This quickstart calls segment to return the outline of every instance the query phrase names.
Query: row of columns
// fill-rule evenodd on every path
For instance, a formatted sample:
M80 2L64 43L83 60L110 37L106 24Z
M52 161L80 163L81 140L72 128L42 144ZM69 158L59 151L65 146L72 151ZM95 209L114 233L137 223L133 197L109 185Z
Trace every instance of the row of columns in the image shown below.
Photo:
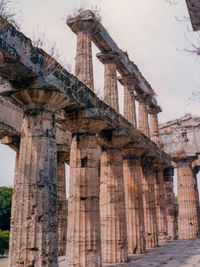
M117 79L124 87L124 117L136 127L137 127L136 109L135 105L134 84L134 75L130 75L117 78L117 69L116 65L118 60L120 60L118 52L114 51L108 51L97 54L97 58L104 64L104 102L111 106L119 113L119 105L118 92ZM75 75L92 90L94 90L94 86L92 62L92 35L98 30L97 26L90 21L82 21L76 20L71 27L77 35L77 45L76 60ZM148 137L151 138L154 142L158 143L159 134L157 113L159 111L148 109L147 104L148 96L138 95L137 98L139 102L138 109L138 129ZM149 120L148 113L150 113L150 128L149 125Z
M89 175L89 170L85 171L88 165L75 166L81 168L74 178L73 161L70 159L70 191L75 192L79 203L78 208L75 204L75 195L70 193L69 199L69 211L67 255L69 259L69 266L101 266L100 249L101 249L103 263L114 263L127 261L128 252L129 254L146 252L146 248L150 248L158 246L158 231L160 234L159 242L163 243L167 241L167 217L162 214L166 208L163 198L161 194L165 193L163 176L160 173L157 188L154 187L156 180L157 171L153 166L152 162L147 163L147 157L142 158L144 151L140 149L135 149L133 144L123 149L123 137L116 136L111 132L107 132L103 141L100 140L101 145L100 176L98 180L97 165L91 174L93 177L93 182L83 177L79 177L81 171L85 174ZM92 34L97 30L93 23L82 21L76 21L72 26L73 31L77 33L76 76L89 87L94 91L92 64L92 53L91 44ZM117 68L116 65L119 57L118 52L108 51L106 52L97 54L98 59L104 64L104 102L112 107L119 113L119 107L117 81ZM128 120L137 128L134 88L134 77L130 76L123 76L118 79L124 86L124 116ZM139 105L139 129L150 138L148 115L146 100L141 95ZM80 233L81 217L81 202L88 201L88 206L94 217L88 215L88 227L94 231L93 235L84 228L85 232L80 236L76 235L76 230ZM71 156L73 159L75 154L77 159L81 154L83 149L83 159L87 159L87 165L90 162L86 153L93 154L93 160L98 158L94 151L88 152L89 143L91 140L81 146L81 136L75 146L72 141ZM157 115L153 113L151 121L154 129L150 132L152 137L158 137L158 128ZM80 184L80 180L88 182L83 186L87 188L87 195L79 196ZM89 205L89 201L93 201L93 196L96 200L100 199L100 217L97 213L99 207L95 206L92 210L92 204ZM90 196L89 192L95 192L90 187L98 188L98 181L100 182L100 191L99 195ZM75 186L74 182L77 178L79 182ZM89 246L87 252L87 247L92 241L93 247ZM101 244L101 248L97 248L96 244ZM81 257L81 249L85 249ZM81 164L81 158L77 161ZM94 135L93 142L96 142ZM86 210L83 208L86 217ZM83 220L83 226L85 221L85 217ZM74 132L75 137L78 134ZM157 200L155 197L157 191ZM81 243L81 236L83 239Z
M81 111L70 117L66 114L65 118L72 132L72 143L70 151L70 179L67 240L67 256L68 266L102 266L102 262L107 263L126 262L128 253L139 253L144 252L146 248L151 248L166 242L168 238L168 218L172 222L172 213L166 214L165 191L171 184L165 184L163 179L170 180L167 171L163 177L163 167L153 158L149 157L143 149L135 149L134 145L130 144L124 148L127 137L108 131L97 138L97 136L105 126L101 120L83 117ZM58 267L58 254L62 254L66 243L64 216L65 205L64 182L64 165L65 159L62 154L57 154L55 131L55 111L65 105L65 101L61 92L41 88L41 90L28 89L24 91L15 91L12 96L19 104L23 103L24 115L19 153L19 157L13 201L10 252L10 267L29 266L39 267L43 266ZM96 28L82 22L75 23L78 33L76 64L76 75L92 89L93 85L93 77L91 55L91 34ZM99 55L100 60L105 64L105 82L104 90L106 103L118 111L118 105L116 65L117 55L112 52ZM134 95L130 96L126 90L125 115L136 125ZM146 105L141 101L139 116L139 127L143 133L149 136L148 120ZM153 113L152 119L154 128L151 132L152 137L158 135L157 115ZM126 88L133 86L130 82L130 76L122 81ZM198 205L193 199L189 202ZM99 154L99 144L102 148ZM60 244L58 249L58 239Z
M126 262L128 254L145 252L146 248L158 246L156 211L155 204L154 172L149 172L151 163L146 163L141 160L142 153L140 149L136 149L132 146L125 147L122 151L118 137L112 136L112 145L102 144L100 180L99 176L99 165L97 148L97 139L95 133L88 132L73 134L70 156L70 183L68 217L67 246L68 266L101 266L102 262L107 263ZM39 149L40 155L31 141L22 138L19 152L16 157L15 185L12 210L10 248L10 266L44 266L57 266L57 255L65 255L66 239L66 205L65 182L65 164L68 160L64 152L57 152L57 175L50 172L50 165L40 165L39 156L47 160L47 154L52 151L52 147L46 151ZM39 125L45 126L47 121L42 122L42 117L38 114L40 121ZM30 129L25 118L23 130ZM51 183L57 176L57 187ZM30 152L24 155L24 146ZM38 131L38 126L34 120L35 130ZM51 161L51 166L54 167L56 161ZM44 171L48 171L48 175L44 175ZM33 140L35 145L37 140ZM56 196L58 205L56 206ZM24 165L19 166L25 161ZM26 137L27 132L24 131Z

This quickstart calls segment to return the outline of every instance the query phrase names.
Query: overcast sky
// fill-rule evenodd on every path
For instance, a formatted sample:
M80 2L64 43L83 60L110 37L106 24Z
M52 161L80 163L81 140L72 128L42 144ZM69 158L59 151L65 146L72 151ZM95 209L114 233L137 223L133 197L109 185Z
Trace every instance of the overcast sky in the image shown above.
M160 122L164 122L181 117L186 113L191 113L198 116L199 104L196 98L192 101L189 100L193 91L200 91L200 70L199 66L200 60L196 55L183 51L191 48L190 42L197 44L199 37L197 33L192 32L190 21L185 18L189 17L185 2L184 0L179 0L176 5L169 5L166 0L76 0L19 0L11 5L12 10L20 11L21 32L30 37L34 35L39 37L45 32L47 42L49 47L55 43L62 60L71 64L73 70L76 47L76 36L65 23L67 16L73 14L74 10L80 7L89 8L96 5L100 8L102 23L114 40L122 50L127 51L131 60L137 65L144 76L148 81L157 94L157 99L163 111L159 116ZM0 185L12 185L15 153L10 151L7 147L0 145ZM99 51L93 46L95 83L95 87L101 94L103 89L103 65L97 61L95 54ZM122 87L119 87L121 112L122 112L123 92Z

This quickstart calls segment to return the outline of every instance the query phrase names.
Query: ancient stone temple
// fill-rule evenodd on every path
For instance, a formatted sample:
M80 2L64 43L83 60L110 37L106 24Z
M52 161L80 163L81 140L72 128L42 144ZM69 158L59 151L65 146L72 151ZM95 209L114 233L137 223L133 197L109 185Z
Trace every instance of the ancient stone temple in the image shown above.
M200 139L200 119L193 117L189 114L181 118L167 123L161 126L160 131L160 135L164 149L172 158L174 167L177 168L177 180L178 202L178 235L179 239L195 238L199 236L199 200L196 175L199 168L199 164L198 155L200 152L199 137ZM172 169L166 169L164 173L164 179L166 182L167 197L170 202L167 208L167 216L168 220L172 221L172 211L171 213L172 201L170 195L172 194L168 187L173 175ZM171 226L169 231L173 236L173 227ZM168 227L172 223L168 223Z
M67 20L67 24L77 36L75 76L69 73L44 51L33 46L30 40L9 23L0 26L0 48L1 56L0 75L2 80L0 88L0 136L2 143L16 151L16 157L10 238L9 267L33 266L38 267L58 267L58 256L66 255L66 266L95 267L105 264L122 263L128 261L128 254L141 253L175 238L174 219L173 171L171 159L167 153L171 155L179 170L180 182L179 181L180 193L178 197L180 203L179 224L182 230L182 238L195 237L198 233L198 206L196 181L197 163L193 173L193 163L194 155L176 157L169 152L165 136L165 128L158 128L158 115L161 110L156 100L154 91L133 62L129 59L128 54L120 49L100 22L91 11L87 10L75 17ZM97 57L104 66L104 79L102 86L104 93L103 101L95 94L91 43L96 45L99 50ZM65 163L70 165L68 212L68 227L66 223L66 180ZM124 115L119 114L118 81L124 86ZM193 207L188 216L184 217L184 202ZM136 112L136 101L138 101L138 112ZM183 216L185 221L185 226L182 221ZM165 151L161 150L162 144ZM187 139L183 134L183 140Z

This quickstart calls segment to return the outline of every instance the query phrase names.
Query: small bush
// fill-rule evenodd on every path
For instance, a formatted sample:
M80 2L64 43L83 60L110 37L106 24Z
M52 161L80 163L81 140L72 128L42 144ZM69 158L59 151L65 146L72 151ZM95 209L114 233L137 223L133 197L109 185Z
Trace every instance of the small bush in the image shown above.
M0 253L2 256L3 258L3 254L4 256L6 250L8 250L9 246L9 232L8 230L4 231L1 231L0 229Z

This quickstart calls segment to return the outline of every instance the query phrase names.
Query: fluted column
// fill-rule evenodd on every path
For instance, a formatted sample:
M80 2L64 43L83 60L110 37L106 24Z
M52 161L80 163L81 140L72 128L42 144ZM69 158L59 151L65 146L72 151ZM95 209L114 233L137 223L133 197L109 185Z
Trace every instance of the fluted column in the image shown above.
M199 203L200 205L199 200L199 193L197 181L197 176L196 176L199 171L199 167L198 167L194 169L193 170L194 179L196 180L196 185L195 189L196 195L196 199L197 211L198 217L199 227L199 231L200 229L200 208Z
M173 180L174 170L172 166L171 168L167 168L163 170L164 182L165 186L166 200L167 205L166 206L167 219L168 235L169 240L173 240L176 238L175 219L175 205L174 200L175 202L175 196L173 190Z
M75 134L73 134L72 143L70 153L70 178L69 189L68 212L67 246L67 256L69 260L68 265L70 267L74 266L91 267L95 267L102 266L101 261L101 248L100 225L99 196L99 188L98 161L97 140L95 134L91 132L84 132Z
M128 251L129 254L140 253L145 252L146 246L145 240L144 217L142 191L141 177L142 173L140 162L140 156L142 152L133 148L126 147L123 150L124 155L123 160L124 182L125 192L126 214L127 222Z
M101 163L100 196L100 207L101 229L102 253L102 258L104 263L118 263L127 261L127 233L126 224L125 201L124 191L123 170L123 163L122 152L121 148L117 147L103 147L102 150Z
M19 156L19 152L16 153L15 162L14 180L13 187L12 201L11 212L10 228L9 245L9 266L14 266L13 264L14 260L13 256L15 248L15 235L14 228L15 230L14 223L16 220L17 213L15 212L16 208L16 199L17 189L16 184L17 186L18 172L18 168Z
M150 137L153 142L157 144L159 143L159 131L158 116L157 114L160 110L157 112L156 110L152 109L150 115Z
M57 187L57 199L58 219L58 256L62 256L66 254L66 244L67 232L67 228L66 201L66 180L65 169L66 153L64 152L57 152L57 180L58 178Z
M139 103L138 106L138 131L139 129L142 133L148 137L150 137L150 133L148 117L147 105L145 99L146 98L138 98Z
M199 236L198 213L197 208L196 189L197 185L196 180L194 177L192 169L191 164L194 159L186 158L188 159L181 159L177 162L178 182L178 208L179 206L178 215L178 233L179 239L197 238Z
M69 19L67 22L68 24L71 28L77 35L77 44L76 57L75 74L77 78L81 81L88 87L93 90L94 90L93 68L92 55L92 44L91 37L94 32L97 31L97 26L91 21L86 21L82 20L79 18L75 18L73 19Z
M125 76L121 77L118 77L118 81L123 85L124 85L124 117L131 123L132 123L135 128L137 128L136 111L135 103L134 88L134 84L133 86L134 81L134 77L130 76Z
M16 90L12 92L9 97L23 107L24 113L24 117L22 126L18 166L18 173L15 185L16 190L15 199L15 209L12 214L13 221L12 232L14 236L14 246L10 246L10 267L30 266L41 267L58 267L57 242L57 172L56 174L57 163L55 129L55 110L64 106L66 102L63 98L63 94L52 89L32 89L27 88L26 90ZM55 103L54 99L58 100Z
M166 196L165 192L163 174L162 168L160 165L160 171L159 169L159 165L155 173L156 174L155 187L155 197L156 211L157 227L158 239L158 243L159 245L167 243L168 239L167 223L166 204Z
M144 213L145 234L146 243L146 247L149 248L157 247L158 245L157 227L156 216L155 194L155 179L156 179L155 175L155 171L154 171L151 163L148 163L148 159L144 158L144 160L142 164L142 189Z
M113 108L118 112L119 112L119 104L118 95L117 78L117 74L116 63L119 56L117 52L107 52L105 53L101 53L97 54L97 56L99 59L104 65L104 99L105 103L109 105Z

